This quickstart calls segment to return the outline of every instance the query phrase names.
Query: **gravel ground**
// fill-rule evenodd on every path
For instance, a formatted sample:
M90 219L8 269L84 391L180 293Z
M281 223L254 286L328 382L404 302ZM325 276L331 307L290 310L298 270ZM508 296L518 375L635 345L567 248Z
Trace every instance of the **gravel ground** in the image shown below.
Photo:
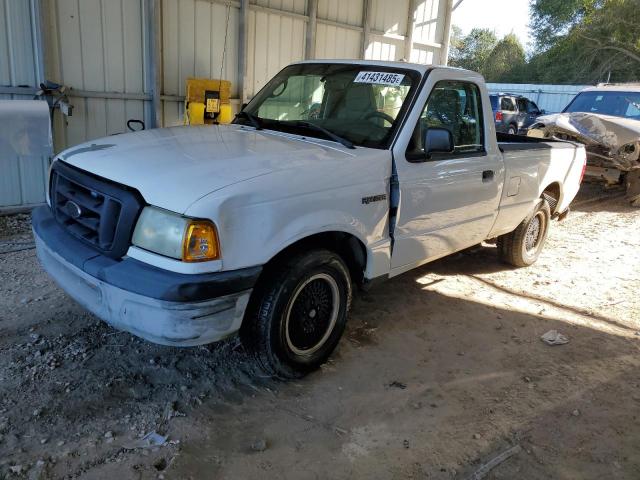
M0 218L0 478L200 478L241 479L287 478L466 479L485 462L517 444L521 449L490 472L487 478L621 479L640 478L640 359L638 354L640 322L640 213L618 196L597 200L603 193L592 187L581 192L578 205L566 221L553 224L547 246L537 264L527 269L511 269L497 262L493 245L472 249L415 270L356 296L347 332L331 361L317 372L298 382L282 383L264 377L247 358L238 341L184 350L154 345L108 327L73 302L41 271L33 250L27 215ZM539 336L554 328L570 338L567 345L550 347L540 341ZM165 445L142 448L132 443L151 431L168 437Z

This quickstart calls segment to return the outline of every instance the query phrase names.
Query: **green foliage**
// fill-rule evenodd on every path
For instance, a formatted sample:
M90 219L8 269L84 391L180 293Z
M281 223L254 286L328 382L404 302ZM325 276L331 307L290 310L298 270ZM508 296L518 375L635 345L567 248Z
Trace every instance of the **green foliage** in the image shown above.
M609 80L613 82L640 81L640 0L532 0L530 27L535 40L535 50L527 62L521 45L513 34L507 35L499 42L491 30L475 29L465 37L458 28L453 31L451 64L481 72L489 82L557 83L590 84Z
M559 37L567 33L570 28L578 24L602 2L601 0L533 0L531 3L531 9L532 19L530 27L536 40L537 47L544 49L552 47Z
M548 83L593 83L607 80L610 76L612 82L636 81L640 79L640 0L534 0L531 7L532 19L531 26L539 53L532 57L527 67L530 76L534 81Z
M525 63L525 54L524 49L515 34L512 33L507 35L497 43L490 53L485 63L480 70L488 82L514 82L518 81Z
M467 36L462 36L460 30L456 28L453 33L450 52L450 65L476 71L480 71L488 59L492 51L498 42L494 32L488 29L473 28Z
M482 73L489 82L504 82L517 81L525 64L525 54L524 49L514 34L507 35L499 41L494 32L488 29L473 29L468 35L464 36L458 27L454 26L452 32L450 56L449 65L464 68Z

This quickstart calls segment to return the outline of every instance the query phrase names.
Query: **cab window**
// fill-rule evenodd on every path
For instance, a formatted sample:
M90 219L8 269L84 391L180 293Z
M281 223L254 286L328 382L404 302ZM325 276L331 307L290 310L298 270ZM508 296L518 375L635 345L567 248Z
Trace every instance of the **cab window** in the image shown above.
M518 98L517 100L517 104L519 112L523 113L527 112L527 100L523 98Z
M441 81L436 84L428 99L413 137L411 151L424 150L422 143L425 129L436 127L448 129L452 134L454 145L453 155L484 152L484 143L482 109L480 92L478 86L472 83L459 81Z
M506 111L512 112L516 111L516 107L514 102L512 98L508 97L502 97L501 100L501 110Z
M527 109L528 113L537 114L541 113L540 112L540 110L536 103L532 101L529 101L528 103L528 107Z

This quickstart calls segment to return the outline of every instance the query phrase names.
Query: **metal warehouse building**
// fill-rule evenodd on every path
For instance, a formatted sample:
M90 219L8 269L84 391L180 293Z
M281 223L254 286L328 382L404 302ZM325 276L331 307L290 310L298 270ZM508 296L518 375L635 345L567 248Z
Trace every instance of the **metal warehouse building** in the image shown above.
M55 151L95 138L125 132L127 119L142 119L148 127L176 125L182 123L185 82L188 77L224 78L232 83L232 105L236 111L242 102L250 98L282 67L294 61L312 58L358 58L392 60L406 59L420 63L446 63L453 0L11 0L2 0L0 6L0 99L32 99L42 81L49 80L69 87L73 114L67 117L55 110L53 117L53 134ZM24 206L43 202L48 158L6 158L0 158L0 208Z

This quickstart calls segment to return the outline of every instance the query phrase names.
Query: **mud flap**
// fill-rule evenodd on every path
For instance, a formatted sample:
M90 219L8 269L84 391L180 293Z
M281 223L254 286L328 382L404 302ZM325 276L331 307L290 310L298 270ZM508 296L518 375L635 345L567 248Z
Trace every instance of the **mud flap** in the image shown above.
M628 172L625 179L626 183L626 195L629 200L634 207L640 207L640 169L635 169Z

